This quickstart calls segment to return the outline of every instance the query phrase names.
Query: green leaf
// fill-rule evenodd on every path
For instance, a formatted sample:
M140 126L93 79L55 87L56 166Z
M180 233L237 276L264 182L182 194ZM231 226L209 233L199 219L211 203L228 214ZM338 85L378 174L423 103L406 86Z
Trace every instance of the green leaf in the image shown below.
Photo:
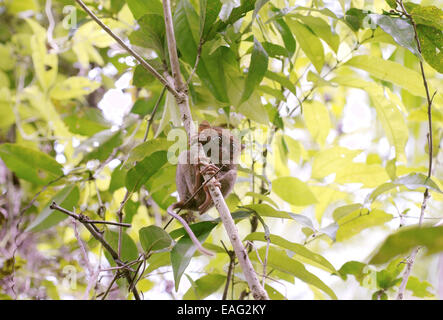
M403 185L409 189L414 190L418 188L423 187L433 190L440 193L443 193L439 188L438 185L429 178L423 174L419 173L411 173L411 174L399 178L394 181L393 183L399 185Z
M317 101L313 101L309 102L304 102L303 115L306 125L306 126L314 140L322 146L325 144L326 140L331 128L331 123L329 115L329 111L325 105Z
M269 57L278 58L285 57L288 55L288 51L283 47L277 44L276 44L266 41L261 43L265 52L267 53ZM249 49L248 52L249 54Z
M138 257L138 250L136 245L133 240L127 233L123 232L122 234L121 249L121 256L120 260L123 262L128 262L136 260ZM105 239L111 246L116 252L118 252L119 234L117 231L106 230L104 236ZM105 249L104 254L111 266L115 266L116 264L111 256Z
M245 83L245 86L240 103L248 100L255 88L259 85L265 74L267 70L268 64L268 55L259 41L254 38L254 43L249 67L248 72Z
M163 138L159 138L157 139L149 140L140 144L136 146L129 152L129 156L125 163L131 163L135 162L140 161L157 151L165 151L174 143L171 141L169 141Z
M311 15L305 15L295 14L291 17L295 17L302 22L316 34L320 38L325 41L334 52L338 52L338 47L340 43L340 39L338 35L332 32L331 25L323 19L319 17L309 16Z
M152 225L150 226L141 228L139 231L139 237L141 245L145 252L150 252L155 250L159 250L167 248L172 244L172 239L170 235L163 229L157 226Z
M150 256L148 260L149 265L148 266L145 271L144 274L149 274L157 269L161 267L166 266L171 264L170 256L170 252L158 252L160 253L155 253Z
M366 210L357 210L347 215L338 221L339 227L336 237L336 241L343 241L352 237L360 233L364 229L376 226L380 226L391 220L392 220L393 216L381 210L375 209L370 211Z
M76 185L70 185L65 187L61 190L47 203L39 214L29 225L26 229L26 231L40 232L49 228L53 226L66 219L69 216L59 211L50 209L51 202L56 202L60 206L70 211L74 211L76 206L78 205L79 197L79 190Z
M83 153L83 161L85 162L89 160L96 159L102 161L106 159L113 150L113 149L122 144L122 138L123 134L120 130L116 131L110 129L104 130L96 134L90 138L82 142L76 149L73 156L77 156L79 153Z
M305 216L300 214L296 214L289 212L276 210L267 204L262 203L260 204L253 204L244 206L244 207L254 211L260 215L260 216L287 219L291 219L311 229L311 230L315 230L312 222L309 218Z
M1 84L0 86L0 128L7 128L14 123L15 123L15 116L12 107L12 103L10 91L7 87L1 87Z
M144 15L148 13L152 13L156 14L163 15L163 8L160 0L151 0L147 1L143 0L126 0L127 4L133 15L135 19L138 19Z
M302 50L312 63L318 72L320 73L323 67L325 59L324 54L324 49L322 44L318 37L311 32L306 25L294 20L289 19L285 21L287 21L289 26L296 37L299 44Z
M373 22L377 24L380 28L388 34L392 36L396 43L403 47L407 49L419 58L420 56L415 38L415 32L413 27L408 20L401 18L395 18L387 15L371 14L369 16Z
M265 77L272 80L277 82L290 91L295 95L297 94L296 89L293 83L287 78L282 74L276 73L268 70L265 74Z
M422 25L418 25L417 30L422 50L422 54L427 63L440 73L443 73L443 31L427 26Z
M270 243L292 251L294 254L293 258L301 262L310 264L317 267L327 271L331 273L335 273L337 272L333 265L327 260L322 256L310 250L303 245L293 242L291 242L277 235L270 234ZM261 232L255 232L246 236L244 240L255 241L261 241L266 242L265 233Z
M348 275L353 275L360 284L362 284L363 279L370 273L364 271L366 271L367 267L367 265L363 263L356 261L349 261L342 265L342 266L338 271L338 273L343 280L346 280Z
M91 93L100 87L100 82L92 81L85 77L75 76L76 77L71 77L61 82L55 84L54 88L51 90L50 94L51 98L58 100L67 100L75 98L78 98Z
M268 114L265 108L261 102L259 94L254 93L249 99L241 104L238 108L238 112L242 114L248 118L258 123L267 125L269 123L269 119Z
M165 51L165 29L164 20L161 14L144 14L138 21L140 26L140 30L144 36L143 42L147 47L155 50L161 59L165 59L166 54ZM151 81L154 79L149 73Z
M154 76L149 72L141 65L137 65L134 70L133 79L133 85L139 88L140 88L151 83L155 80Z
M179 285L181 277L189 264L194 254L197 249L190 238L187 232L176 244L171 251L171 261L173 270L175 285L175 289L178 290ZM210 222L204 222L190 226L198 240L202 243L206 240L212 230L217 224ZM198 228L194 227L198 224Z
M432 285L427 281L420 281L417 277L413 276L410 276L407 283L406 289L412 291L412 294L417 297L421 298L432 297L435 295L428 291L428 288L432 288Z
M273 206L277 208L278 206L271 198L265 195L259 193L253 192L247 192L245 195L245 197L249 196L255 199L267 202Z
M67 126L71 133L77 134L85 136L91 136L99 132L108 129L111 125L103 117L103 113L99 109L87 107L81 112L72 114L62 119Z
M128 170L121 164L117 167L113 169L115 170L112 171L110 184L108 190L108 191L112 193L120 188L121 188L125 186L125 180Z
M379 57L366 55L360 55L352 58L345 63L345 65L350 66L367 71L373 76L381 80L391 82L403 88L416 96L427 97L423 86L421 75L417 72L405 67L402 65L393 61L389 61Z
M194 66L200 41L199 18L192 5L188 0L180 0L177 5L174 17L174 27L178 48L182 55L182 59L192 67ZM220 49L209 55L210 49L208 46L203 46L199 63L196 70L196 73L204 84L209 89L216 99L222 102L228 102L228 98L227 93L223 66L220 62Z
M362 152L359 150L352 150L342 147L333 147L331 148L325 149L319 152L314 156L314 160L312 170L312 177L316 179L321 179L335 172L340 169L349 165L356 156Z
M213 27L222 6L221 2L218 0L200 0L200 30L202 38L205 39Z
M304 282L312 285L318 288L327 294L333 299L337 299L336 295L331 288L330 288L321 280L318 277L307 270L302 263L293 259L289 258L284 252L273 247L270 247L267 259L268 267L274 268L280 271L293 275ZM266 251L266 247L263 247L258 250L261 260L263 262L265 257ZM257 261L258 259L255 252L251 252L250 257L252 260Z
M396 0L385 0L388 5L393 9L396 9L397 5Z
M40 151L35 150L16 144L5 143L0 145L0 157L9 169L15 173L20 178L39 185L45 185L57 178L63 175L62 166L54 159L48 155Z
M380 195L393 189L400 186L403 186L411 190L415 190L419 188L427 188L437 192L442 193L437 184L429 178L423 174L419 173L411 173L411 174L395 179L394 181L389 183L385 183L379 186L368 196L368 200L373 201Z
M401 283L401 278L399 277L405 266L401 258L392 261L391 262L386 269L378 271L376 274L376 280L378 288L385 290L387 290Z
M167 156L165 151L158 151L146 157L141 161L137 163L134 167L129 170L126 176L126 180L125 185L128 191L133 192L137 191L141 186L163 166L167 161Z
M273 287L266 284L265 285L265 290L267 291L268 295L271 300L287 300L286 297L274 288Z
M289 27L286 23L282 18L278 18L273 21L275 27L276 27L280 34L286 49L288 52L288 56L290 59L295 52L296 46L296 42L294 37Z
M195 281L188 290L183 296L183 300L202 300L218 290L226 281L226 276L219 274L209 274L204 276L203 276Z
M309 188L307 184L298 179L294 177L282 177L276 179L272 181L272 188L273 192L279 196L283 200L293 205L298 206L305 206L313 204L317 202L317 200L314 195Z
M417 25L426 25L443 31L443 10L435 6L423 6L417 5L409 12L412 16Z
M332 215L333 215L334 221L338 221L348 215L357 210L358 210L362 209L362 205L358 203L354 203L354 204L347 205L339 207L335 209Z
M390 235L376 251L369 264L382 264L388 262L393 258L401 255L404 256L414 248L417 247L426 247L428 255L443 251L443 226L433 227L421 227L416 226L412 227L405 227Z

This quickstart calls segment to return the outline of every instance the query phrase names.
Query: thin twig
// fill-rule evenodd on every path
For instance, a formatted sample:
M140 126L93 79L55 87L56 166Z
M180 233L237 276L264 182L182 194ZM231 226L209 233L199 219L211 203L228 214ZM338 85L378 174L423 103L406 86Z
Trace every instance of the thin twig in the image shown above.
M226 300L227 298L228 290L230 282L231 284L232 273L233 275L233 270L235 266L235 252L227 249L223 241L221 241L222 244L225 250L229 257L230 261L227 274L226 282L223 293L222 298L222 300Z
M121 46L133 56L143 67L155 77L175 96L179 95L178 94L173 85L168 82L162 75L135 51L131 48L104 23L84 4L82 0L75 0L78 4L93 20Z
M120 276L120 272L118 271L117 271L114 276L107 288L104 294L103 295L102 300L105 300L112 287L114 283L118 278Z
M432 118L432 104L436 93L431 97L424 69L424 65L420 56L419 62L423 83L425 89L427 102L428 130L427 138L428 138L429 161L428 162L428 173L427 178L430 179L432 174L433 148ZM404 294L412 268L419 250L418 246L412 252L406 263L406 268L403 274L396 299L401 301L404 297ZM396 1L402 11L398 11L408 18L413 27L414 31L415 39L419 53L422 54L421 44L418 35L416 23L411 15L407 11L402 0L398 0ZM423 196L423 198L418 226L422 225L428 201L430 197L429 189L427 187Z
M176 88L179 93L184 89L184 84L181 75L180 67L176 45L173 23L172 18L171 5L170 0L163 0L163 6L165 25L167 42L170 61L172 72L172 76L174 79Z
M204 43L203 39L201 37L198 48L197 49L197 53L195 63L193 69L192 69L187 81L186 82L187 87L191 81L194 74L195 73L199 63L201 55L202 49L202 47Z
M119 226L124 227L131 227L131 224L114 222L112 221L92 220L90 220L87 216L83 215L79 215L72 212L59 206L54 202L50 205L50 209L56 210L66 214L78 221L84 224L106 224Z
M147 140L148 134L158 108L166 90L166 87L163 87L162 91L157 101L156 102L155 106L149 119L143 140L144 143Z
M131 193L128 191L126 191L124 198L121 203L119 208L117 212L117 216L119 220L119 223L122 224L123 218L123 209L130 196ZM118 256L120 259L121 255L122 239L122 235L123 231L121 226L119 226L118 237Z
M117 265L121 266L125 265L119 258L118 254L112 247L104 238L102 234L97 230L94 224L90 224L84 221L85 220L80 220L76 214L69 211L59 206L55 202L51 202L50 209L57 210L66 214L74 218L78 218L77 220L80 221L96 240L98 240L109 253ZM132 280L129 271L124 271L124 275L129 284ZM135 287L132 291L136 300L140 300L140 295Z

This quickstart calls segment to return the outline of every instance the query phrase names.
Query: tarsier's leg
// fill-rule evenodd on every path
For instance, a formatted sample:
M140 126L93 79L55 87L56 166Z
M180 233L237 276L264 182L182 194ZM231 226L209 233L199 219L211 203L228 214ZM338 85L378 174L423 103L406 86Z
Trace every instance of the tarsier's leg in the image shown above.
M185 220L180 216L174 212L174 209L179 208L181 208L184 204L182 201L175 203L168 207L167 211L169 215L176 219L181 223L188 234L190 238L194 244L201 253L209 256L213 256L214 254L210 251L204 248L199 241Z

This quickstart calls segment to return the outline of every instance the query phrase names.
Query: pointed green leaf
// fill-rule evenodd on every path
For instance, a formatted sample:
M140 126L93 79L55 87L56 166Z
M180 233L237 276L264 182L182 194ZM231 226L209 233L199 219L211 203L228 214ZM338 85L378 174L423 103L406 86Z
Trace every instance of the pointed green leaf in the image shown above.
M189 264L194 254L197 249L187 233L176 243L171 252L171 260L174 276L175 286L176 290L178 289L180 282L181 277ZM194 225L190 225L190 226L198 240L202 243L206 240L212 230L217 224L210 222L203 222L198 224L198 228L195 228Z
M276 245L294 252L293 258L301 262L310 264L317 267L327 271L333 273L337 272L331 263L322 256L310 250L303 245L293 242L291 242L277 235L270 234L270 243ZM257 241L261 241L266 242L265 233L261 232L255 232L246 236L244 240Z
M248 73L245 82L245 87L241 99L241 103L249 99L252 93L255 89L260 83L264 76L267 70L268 64L268 55L259 41L254 38L254 43L251 58L250 64L248 69Z
M139 238L143 249L147 252L164 249L170 246L172 242L171 236L163 229L157 226L152 225L150 226L141 228L139 231Z
M311 32L305 25L299 22L294 20L290 19L286 20L292 31L295 35L300 46L303 51L312 63L318 72L320 73L323 67L325 59L324 54L324 49L322 44L318 37Z
M280 198L289 203L296 206L305 206L313 204L317 202L317 200L314 195L309 188L307 184L298 179L294 177L281 177L273 180L272 184L272 188L273 192L279 196Z
M65 214L56 210L51 210L50 206L52 202L56 202L60 206L70 211L74 211L76 206L78 206L79 196L79 189L74 185L70 185L65 187L61 190L49 201L38 215L30 224L26 229L26 231L30 231L37 232L45 230L57 224L62 221L69 216Z
M35 150L16 144L5 143L0 145L0 157L9 169L15 173L20 178L39 185L45 185L57 178L63 175L62 166L54 159L48 155L40 151Z
M372 264L382 264L388 262L393 258L402 255L407 255L414 247L426 247L428 255L443 251L443 226L433 227L422 227L415 226L411 227L405 227L390 235L376 251L370 262Z
M218 290L226 281L226 276L219 274L209 274L204 276L203 276L195 281L188 290L183 296L183 300L202 300Z
M268 267L274 268L280 271L293 275L304 282L312 285L318 288L323 291L327 294L333 299L337 299L336 295L331 288L330 288L321 280L318 277L307 270L302 263L293 259L289 258L284 252L273 247L270 246L267 259ZM263 247L258 250L261 260L263 262L265 257L266 251L266 247ZM250 258L255 261L257 261L256 253L254 252L250 254Z

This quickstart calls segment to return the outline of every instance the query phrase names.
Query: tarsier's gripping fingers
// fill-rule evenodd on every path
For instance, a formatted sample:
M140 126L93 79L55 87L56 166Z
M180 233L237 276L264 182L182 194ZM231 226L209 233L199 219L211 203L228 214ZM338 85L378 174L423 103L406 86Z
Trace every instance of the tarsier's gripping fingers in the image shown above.
M174 212L174 208L180 207L175 203L168 207L167 210L168 214L179 221L181 223L188 234L190 238L194 244L201 253L209 256L213 256L215 254L214 253L204 248L199 241L185 220L180 216Z
M212 164L208 164L204 166L204 168L199 172L203 175L204 174L212 175L211 176L215 174L219 171L219 169L216 165Z
M202 214L206 212L212 205L213 204L211 196L209 192L208 186L205 184L203 188L205 192L205 201L199 207L199 213ZM215 176L220 170L220 168L213 164L208 164L200 171L202 175L205 174L212 176ZM213 184L216 187L221 188L221 184L216 178Z

